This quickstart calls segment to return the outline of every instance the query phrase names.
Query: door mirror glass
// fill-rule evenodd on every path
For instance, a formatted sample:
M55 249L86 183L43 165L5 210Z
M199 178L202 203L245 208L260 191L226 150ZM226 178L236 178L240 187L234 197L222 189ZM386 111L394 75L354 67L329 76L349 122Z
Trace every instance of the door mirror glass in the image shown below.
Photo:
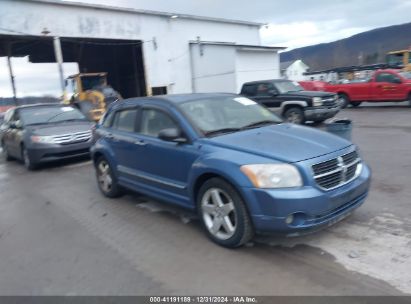
M269 95L274 96L278 95L278 91L275 89L273 88L268 91Z
M168 128L160 131L158 135L158 138L165 141L177 142L178 143L183 143L187 142L187 139L181 136L181 132L179 129L175 128Z
M22 124L20 120L16 121L14 121L10 122L10 128L15 129L20 129L22 128Z

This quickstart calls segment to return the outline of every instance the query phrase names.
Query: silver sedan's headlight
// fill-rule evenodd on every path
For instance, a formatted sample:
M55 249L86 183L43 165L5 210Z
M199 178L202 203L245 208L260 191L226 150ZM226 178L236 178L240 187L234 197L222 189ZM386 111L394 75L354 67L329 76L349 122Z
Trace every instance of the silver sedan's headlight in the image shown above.
M35 135L31 136L31 141L35 143L42 143L51 144L55 143L54 138L51 136L40 136Z
M323 102L321 97L313 97L313 106L319 106L323 105Z
M295 166L288 164L252 164L241 166L241 170L250 180L255 187L260 188L283 188L300 187L303 185L301 176L298 170Z

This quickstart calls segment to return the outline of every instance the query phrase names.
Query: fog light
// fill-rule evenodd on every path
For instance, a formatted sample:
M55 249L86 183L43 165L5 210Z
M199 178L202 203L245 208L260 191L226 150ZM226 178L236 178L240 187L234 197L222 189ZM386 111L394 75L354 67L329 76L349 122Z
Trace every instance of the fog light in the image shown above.
M289 225L292 223L294 219L294 215L292 214L291 214L287 216L285 220L285 222L288 226Z

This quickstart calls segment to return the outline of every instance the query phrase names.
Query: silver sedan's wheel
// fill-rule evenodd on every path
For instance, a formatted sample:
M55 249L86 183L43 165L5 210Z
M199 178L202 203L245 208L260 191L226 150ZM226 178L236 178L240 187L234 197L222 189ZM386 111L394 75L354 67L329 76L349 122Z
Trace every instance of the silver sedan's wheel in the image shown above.
M106 160L101 160L98 165L97 170L97 177L99 184L101 190L106 194L110 193L112 186L113 180L111 175L111 171L109 165Z
M233 236L237 227L235 206L232 199L226 192L218 188L211 188L204 193L201 201L201 205L204 223L209 233L218 239L225 240Z

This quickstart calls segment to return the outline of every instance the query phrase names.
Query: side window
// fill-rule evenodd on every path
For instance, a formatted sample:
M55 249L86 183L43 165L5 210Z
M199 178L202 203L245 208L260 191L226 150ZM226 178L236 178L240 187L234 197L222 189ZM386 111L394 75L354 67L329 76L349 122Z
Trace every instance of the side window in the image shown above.
M259 84L257 88L257 96L270 96L269 91L274 89L273 85L270 83L261 83L263 84Z
M164 112L159 110L153 109L143 109L142 111L141 122L140 133L149 136L158 137L158 135L162 130L170 128L179 128L179 126L173 121L171 117Z
M106 128L110 128L112 125L113 120L115 111L113 111L105 115L103 121L102 126Z
M250 84L249 85L245 85L243 86L241 94L248 96L255 96L255 91L256 85Z
M400 82L400 78L395 75L394 75L390 73L379 73L376 78L376 82L383 82L394 83L398 83L399 80Z
M114 118L112 125L112 128L115 129L122 131L133 132L135 131L137 109L129 109L127 110L121 110L116 112Z

